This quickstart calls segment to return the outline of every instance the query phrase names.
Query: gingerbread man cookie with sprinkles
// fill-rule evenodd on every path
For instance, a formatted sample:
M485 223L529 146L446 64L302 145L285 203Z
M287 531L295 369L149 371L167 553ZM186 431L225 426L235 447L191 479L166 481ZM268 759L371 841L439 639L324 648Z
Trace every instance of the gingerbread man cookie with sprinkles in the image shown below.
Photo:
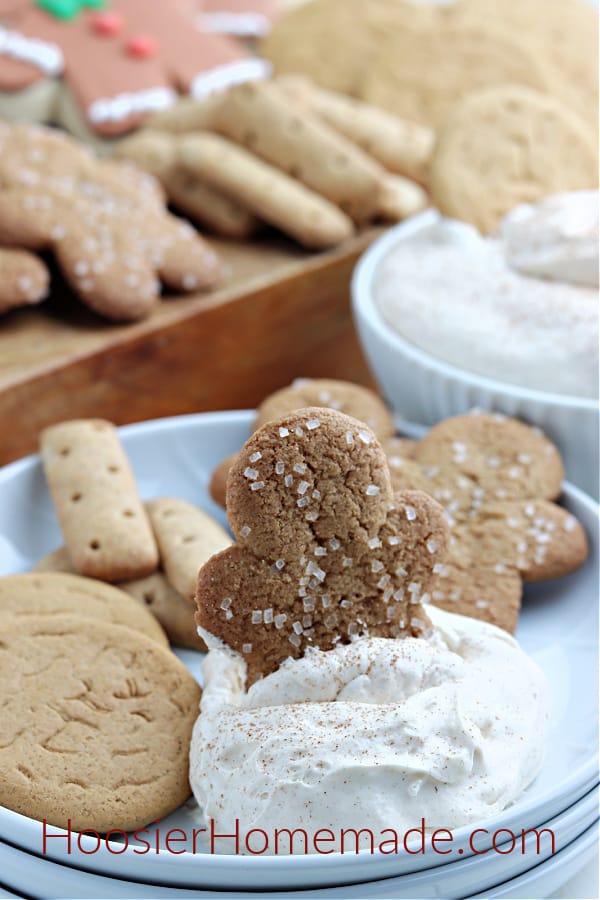
M428 618L421 604L428 600L436 569L445 562L449 529L440 504L420 491L393 492L385 454L374 433L364 424L337 411L315 407L296 411L264 425L250 437L231 468L227 486L227 515L238 544L212 557L200 570L197 595L197 621L209 646L216 638L242 654L247 666L248 685L275 670L286 657L300 657L309 646L325 650L367 634L386 637L419 636L429 631Z
M559 498L564 471L560 455L554 444L537 429L501 414L475 413L448 419L433 427L423 439L409 448L410 458L401 458L398 447L390 466L395 489L420 488L439 501L445 509L451 533L448 561L438 567L438 580L432 593L432 603L449 611L489 621L509 631L514 631L518 621L524 582L536 582L566 575L576 570L586 559L588 547L584 529L574 516L553 501Z
M14 0L6 8L0 7L0 115L7 119L57 123L84 139L114 139L139 127L150 114L174 104L180 94L202 97L215 90L268 74L271 65L249 53L236 39L204 29L195 4L186 0L43 0Z
M48 279L44 264L31 257L31 252L51 251L72 289L88 307L107 318L124 321L140 319L150 314L160 299L161 284L179 293L193 292L213 288L221 278L221 267L216 255L190 225L168 213L159 183L123 162L97 160L87 148L65 134L40 126L14 125L0 122L0 246L12 250L0 258L0 268L24 268L14 285L26 299L37 300L45 296Z

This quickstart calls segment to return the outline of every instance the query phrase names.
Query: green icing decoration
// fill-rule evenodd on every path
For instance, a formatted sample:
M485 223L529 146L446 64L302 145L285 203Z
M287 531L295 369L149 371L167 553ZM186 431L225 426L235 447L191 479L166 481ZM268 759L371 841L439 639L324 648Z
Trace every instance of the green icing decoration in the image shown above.
M36 0L36 5L57 18L67 21L74 19L83 9L88 8L97 10L104 9L107 4L107 0Z

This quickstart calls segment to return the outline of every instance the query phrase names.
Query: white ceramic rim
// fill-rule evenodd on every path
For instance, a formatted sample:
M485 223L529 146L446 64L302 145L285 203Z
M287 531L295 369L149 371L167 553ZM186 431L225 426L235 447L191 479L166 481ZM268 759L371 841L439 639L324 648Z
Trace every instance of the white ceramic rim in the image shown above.
M406 220L388 231L374 242L360 258L354 270L351 283L351 295L355 318L361 315L368 319L379 340L392 346L398 353L411 359L420 366L434 371L442 377L497 394L502 394L515 399L523 399L542 404L584 411L594 411L598 409L598 401L593 399L540 391L493 379L459 367L430 354L396 332L383 318L374 300L373 284L377 269L383 258L401 241L406 239L441 220L442 216L437 210L430 209Z
M544 821L565 811L592 789L598 782L598 756L594 752L587 761L571 772L558 791L543 799L534 799L511 806L496 816L483 821L490 832L514 825L514 814L518 816L519 827L536 827ZM177 856L177 869L189 870L189 877L198 872L199 864L211 870L211 881L218 877L227 883L227 874L231 869L252 870L259 878L262 870L293 872L299 876L316 862L313 856L283 856L253 857L229 855L193 854L187 852ZM161 432L177 431L200 425L214 427L225 421L250 433L255 417L254 410L234 411L198 414L153 420L126 426L120 429L122 436L150 437ZM340 878L339 884L350 884L368 880L369 859L379 859L378 855L361 852L351 857L347 854L335 853L327 857L327 867L331 870L350 868L356 870L351 881L347 874ZM0 806L0 832L8 833L11 827L21 832L30 846L39 836L39 822ZM568 500L581 504L592 517L598 518L598 505L581 490L565 481L562 495ZM35 454L0 469L0 484L6 475L40 466L40 456ZM454 830L454 846L468 848L468 837L479 821ZM117 856L122 860L137 858L131 847ZM83 836L83 844L94 839ZM56 827L52 832L57 835L62 831ZM110 842L116 850L121 846L117 843ZM435 867L424 865L419 870ZM110 857L110 853L96 855ZM471 855L466 851L464 859ZM99 871L95 865L92 870Z

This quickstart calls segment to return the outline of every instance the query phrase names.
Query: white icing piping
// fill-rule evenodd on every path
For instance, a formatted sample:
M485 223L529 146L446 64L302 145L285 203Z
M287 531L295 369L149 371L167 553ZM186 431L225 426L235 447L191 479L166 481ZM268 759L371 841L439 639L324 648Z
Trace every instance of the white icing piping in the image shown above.
M200 16L200 27L208 31L239 36L264 36L270 31L271 23L266 16L255 13L243 13L222 12L218 13L205 13Z
M0 55L8 56L15 59L35 66L50 76L57 76L61 74L64 68L64 59L60 48L55 44L38 39L28 37L18 32L8 30L0 26Z
M162 110L172 105L176 100L178 95L173 89L166 87L157 87L134 93L128 92L122 93L112 98L99 99L90 106L87 112L87 117L90 122L97 124L122 121L134 116Z
M190 91L191 96L198 98L204 97L214 92L222 90L230 86L252 80L257 80L269 77L272 72L272 66L268 61L255 58L250 58L216 67L207 71L199 72L193 80Z

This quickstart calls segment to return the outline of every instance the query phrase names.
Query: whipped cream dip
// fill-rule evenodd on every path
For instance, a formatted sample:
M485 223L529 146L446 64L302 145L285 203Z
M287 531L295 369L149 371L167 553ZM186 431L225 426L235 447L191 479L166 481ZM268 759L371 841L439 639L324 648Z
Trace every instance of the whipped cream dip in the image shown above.
M288 659L274 672L245 690L245 661L206 634L211 649L203 664L205 689L191 744L190 777L193 791L205 819L224 832L235 828L236 819L244 831L252 829L302 828L314 832L322 828L408 831L425 820L427 829L452 829L493 816L514 801L535 777L543 761L549 706L545 676L510 635L486 623L427 607L434 628L429 638L386 639L365 637L326 652L312 650L299 660Z
M599 333L598 292L598 191L585 191L558 195L535 206L520 206L506 216L496 237L482 237L475 228L465 223L444 219L398 242L379 265L374 282L374 300L386 324L404 338L436 358L477 374L536 390L581 398L598 397Z

